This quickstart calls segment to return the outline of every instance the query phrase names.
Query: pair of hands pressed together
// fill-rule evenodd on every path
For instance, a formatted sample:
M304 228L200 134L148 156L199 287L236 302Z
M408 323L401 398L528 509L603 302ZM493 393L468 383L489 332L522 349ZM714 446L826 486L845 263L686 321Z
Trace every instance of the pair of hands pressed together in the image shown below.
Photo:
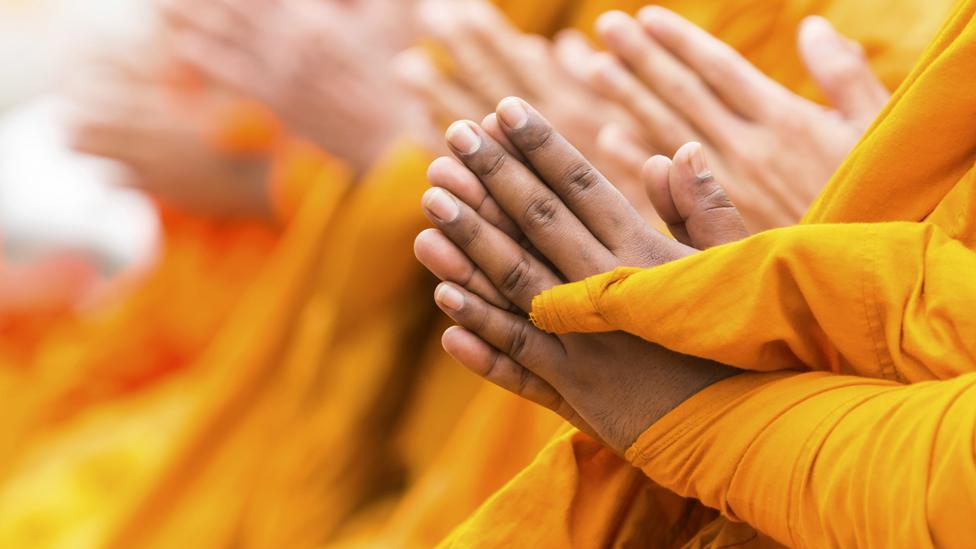
M598 53L577 31L562 31L553 42L517 31L491 4L477 0L458 2L430 0L420 6L422 26L452 58L450 70L439 70L423 50L414 50L397 59L401 79L423 102L435 120L476 119L507 95L519 95L534 105L612 180L642 214L650 209L637 177L645 160L652 154L673 155L682 144L695 140L708 147L714 171L727 187L752 231L793 224L798 220L886 101L889 94L871 71L858 44L839 35L825 19L808 17L800 27L798 47L811 75L834 107L829 109L798 96L766 76L727 45L676 14L659 7L644 8L635 18L618 11L605 13L597 22L597 34L608 51Z
M446 350L475 373L498 385L557 412L577 427L622 453L653 422L706 386L739 372L733 368L678 354L624 333L551 335L537 330L525 316L535 295L559 283L578 280L622 266L651 267L695 253L696 249L743 238L748 232L721 187L710 174L700 144L690 142L676 153L674 161L658 156L649 160L642 173L649 197L681 241L675 241L653 230L619 192L538 113L521 99L507 98L479 125L463 120L452 125L446 135L455 159L440 157L430 167L429 175L433 188L424 195L424 211L437 228L420 233L414 247L419 260L444 282L435 291L435 302L460 326L449 329L442 338Z
M401 75L438 117L468 118L505 89L523 90L570 130L565 139L523 99L507 98L479 125L466 121L454 123L447 132L449 147L456 159L438 158L429 169L432 188L424 197L424 211L437 228L419 234L415 248L418 259L441 280L434 300L458 325L444 333L443 345L450 354L483 378L548 408L620 453L661 416L711 383L739 372L733 368L682 355L623 333L551 335L537 330L526 317L533 297L556 284L575 281L622 266L651 267L743 237L754 231L796 222L887 99L888 93L872 74L858 45L838 35L822 18L807 18L800 30L800 49L813 77L837 109L827 109L796 95L768 78L728 46L668 10L647 7L635 18L613 11L598 20L598 33L610 51L598 54L577 34L565 34L546 52L544 42L500 25L497 12L465 20L459 11L454 25L429 23L455 63L454 73L439 72L416 52L402 60ZM635 209L635 188L643 193L678 242L654 231ZM560 86L531 86L528 75L549 74L561 63ZM584 157L594 154L621 184L616 188ZM505 43L521 44L528 54L506 54ZM702 143L706 143L714 160L706 164ZM598 126L605 121L600 132L576 130ZM745 204L741 217L733 202ZM730 198L716 180L728 185Z
M265 185L270 161L266 156L249 154L233 155L217 150L207 141L208 121L227 99L219 94L205 92L186 94L166 83L154 65L121 58L103 59L91 69L97 71L98 77L89 79L90 83L72 90L71 97L75 107L71 145L76 151L120 162L126 169L125 185L141 190L186 210L223 217L269 219L273 216Z
M231 91L262 101L276 113L292 133L345 160L355 173L363 173L380 158L393 141L417 125L418 113L399 91L390 67L393 56L413 39L413 26L409 24L412 2L392 0L290 0L209 0L203 3L190 0L160 0L160 8L167 22L168 39L176 57Z

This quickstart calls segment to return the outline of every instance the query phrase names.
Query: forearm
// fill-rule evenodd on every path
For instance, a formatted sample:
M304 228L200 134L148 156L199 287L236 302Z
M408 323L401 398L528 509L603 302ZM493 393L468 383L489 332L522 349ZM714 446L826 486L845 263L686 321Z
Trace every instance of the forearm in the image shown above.
M691 496L792 546L818 546L829 540L835 546L961 546L976 507L976 470L973 459L973 436L976 413L976 373L948 381L928 382L907 386L884 381L821 373L747 373L710 386L651 427L626 454L654 480L684 496Z
M620 269L578 283L557 287L538 296L533 305L533 318L542 329L558 332L583 332L623 330L682 353L704 357L749 370L768 371L793 368L816 369L910 382L951 377L964 372L958 365L972 364L976 346L963 335L976 329L976 318L970 312L976 304L976 287L967 281L966 273L976 272L976 255L931 225L907 223L798 226L765 233L651 269Z

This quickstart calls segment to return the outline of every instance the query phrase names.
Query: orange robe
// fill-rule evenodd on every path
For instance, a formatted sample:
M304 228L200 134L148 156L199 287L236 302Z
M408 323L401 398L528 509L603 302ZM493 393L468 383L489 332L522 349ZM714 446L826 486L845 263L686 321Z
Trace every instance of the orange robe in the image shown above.
M619 474L639 466L656 484L721 511L723 516L704 528L693 546L759 546L780 543L792 546L968 546L976 491L973 433L976 414L976 370L973 346L966 337L975 322L969 304L976 302L967 274L976 266L972 205L974 136L967 125L969 73L976 41L976 2L962 1L880 117L846 161L800 226L772 231L650 270L622 269L542 293L533 304L533 318L545 329L556 331L624 330L683 352L717 359L753 371L719 382L685 402L643 433L622 459L603 449L595 459L555 467L553 458L594 443L576 432L554 441L537 461L453 534L448 542L466 546L519 540L516 533L537 530L584 545L614 545L628 541L623 531L604 528L616 521L619 508L599 505L599 498L622 497L635 487L607 485L598 498L585 492L586 482L549 491L548 505L559 502L574 513L523 506L519 517L509 509L529 486L539 487L564 475ZM576 514L591 517L605 529L568 526ZM802 373L781 368L821 370Z

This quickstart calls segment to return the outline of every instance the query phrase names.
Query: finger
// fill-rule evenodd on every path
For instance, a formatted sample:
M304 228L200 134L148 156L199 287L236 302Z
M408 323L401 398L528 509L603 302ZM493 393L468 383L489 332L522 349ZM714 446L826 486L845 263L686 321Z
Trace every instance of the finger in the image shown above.
M779 104L793 94L766 76L731 47L677 14L659 6L648 6L639 11L637 17L644 29L660 44L699 75L724 102L748 119L765 119L777 112Z
M399 81L408 89L426 103L428 109L436 120L446 123L455 120L482 116L486 112L491 110L490 104L446 76L436 68L426 53L417 48L400 53L394 61L394 68Z
M591 86L604 96L622 106L635 118L645 137L658 150L671 155L684 143L696 138L697 134L688 123L663 102L658 96L621 65L619 61L610 54L605 53L594 56L589 67L587 79Z
M419 19L426 29L447 51L452 59L457 78L482 100L493 104L506 95L520 88L508 78L508 71L497 63L496 57L484 48L465 11L469 7L466 2L459 5L441 0L423 2L419 9Z
M459 198L478 213L485 220L498 228L544 264L551 267L548 261L527 238L514 221L503 211L478 178L468 169L455 158L442 157L435 160L428 169L428 179L432 186L444 188ZM495 117L494 113L488 117Z
M516 363L470 331L458 326L454 326L445 331L442 337L442 345L449 354L474 373L501 388L555 412L575 427L600 440L590 426L582 420L554 388L531 371Z
M693 142L682 147L674 157L669 179L670 192L676 209L682 219L690 241L690 245L698 249L703 249L743 239L749 235L741 215L727 195L723 187L717 182L709 169L702 145Z
M463 19L469 32L478 39L487 55L493 60L499 73L496 77L507 82L507 90L493 101L493 105L504 97L510 95L527 95L531 97L539 97L548 94L554 84L557 72L552 70L548 40L541 37L525 34L518 30L498 8L487 2L476 0L465 4Z
M235 2L224 0L209 0L205 2L189 2L177 0L160 2L161 10L166 20L174 27L191 28L208 35L212 39L216 39L230 43L240 42L240 37L255 27L253 16L248 10L243 10Z
M586 82L588 74L586 68L596 53L595 49L583 33L574 29L566 29L559 32L555 37L553 43L553 52L556 60L567 74L572 75L578 82Z
M654 90L659 97L699 130L712 142L723 144L735 138L743 121L721 101L697 74L655 41L636 20L619 11L611 11L601 16L597 22L598 32L611 51L618 55L647 87Z
M544 378L548 375L552 375L566 352L556 336L545 333L534 327L528 319L492 306L487 302L453 283L445 282L440 284L435 291L435 300L439 307L456 322L500 351L506 356Z
M562 282L553 272L496 227L481 218L468 206L443 189L433 188L424 193L423 204L426 215L437 227L469 257L478 269L482 271L499 291L519 308L526 311L531 308L531 300L541 292Z
M651 242L664 247L666 238L650 228L622 194L536 111L521 99L508 97L500 103L497 111L501 125L511 141L522 152L541 179L555 192L559 199L593 236L615 256L626 261L634 258L626 256L634 250L635 243L640 243L640 247L649 246ZM558 262L537 242L537 247L559 267ZM588 248L569 250L578 258L580 251ZM523 227L524 232L535 242L532 235ZM566 248L567 242L561 240L560 245ZM502 207L507 209L506 204L499 200Z
M173 35L172 45L175 55L195 67L207 77L223 84L233 89L262 96L263 92L253 93L259 88L254 77L255 71L255 64L249 60L245 52L199 34L188 32L178 32Z
M857 122L861 128L866 129L888 101L890 94L881 81L876 77L859 44L840 35L824 17L810 16L801 23L798 39L801 55L808 70L831 104L846 118Z
M608 163L618 166L620 171L633 174L639 174L645 162L651 155L651 151L631 132L618 124L610 123L603 127L597 137L597 148Z
M458 284L495 306L507 310L513 307L512 303L501 294L488 279L471 261L463 252L440 231L436 229L426 229L415 238L414 249L416 258L440 280L453 282Z
M512 144L508 137L501 128L496 113L492 112L483 119L481 125L482 129L493 139L501 145L507 153L515 158L520 162L527 163L527 161L520 151Z
M691 246L692 242L685 227L684 221L674 203L670 189L670 174L672 167L672 163L670 159L662 155L656 155L647 160L643 168L641 176L649 199L658 215L666 224L673 237L683 244Z
M513 240L518 241L523 238L522 232L514 222L498 205L475 175L456 159L447 157L441 157L433 161L428 169L428 179L432 186L444 188L471 207L481 218L497 227Z
M447 131L447 140L455 155L479 178L501 208L509 215L538 250L555 265L560 272L575 280L612 269L617 263L612 253L591 233L558 196L525 165L510 155L478 126L466 121L454 123ZM506 131L517 147L511 133Z

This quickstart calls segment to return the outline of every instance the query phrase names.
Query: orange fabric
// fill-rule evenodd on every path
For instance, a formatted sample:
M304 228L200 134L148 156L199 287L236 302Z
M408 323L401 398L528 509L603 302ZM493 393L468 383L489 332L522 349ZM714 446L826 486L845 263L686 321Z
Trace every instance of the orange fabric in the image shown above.
M973 428L976 369L967 336L973 323L968 274L976 265L972 214L974 133L963 123L973 105L964 100L976 34L976 2L962 2L884 112L841 168L801 226L766 233L647 271L625 269L551 291L537 298L536 321L546 329L627 330L685 352L727 360L747 369L820 368L831 372L802 373L790 372L746 373L715 384L687 401L645 432L626 455L660 485L703 502L790 546L916 546L965 547L976 498ZM645 307L622 305L619 300L640 300ZM663 280L684 273L683 281ZM872 224L830 225L839 221Z
M971 246L971 186L966 172L973 166L971 130L964 127L970 105L963 99L968 42L956 39L970 16L956 13L875 126L850 157L807 218L810 222L902 220L926 220L938 226L914 226L908 232L853 226L799 227L759 236L650 271L637 292L637 280L646 274L624 269L570 287L559 287L537 298L534 317L546 329L627 329L699 355L728 357L769 369L808 360L834 371L901 375L914 380L957 375L969 365L949 366L942 358L968 359L968 349L953 333L966 333L967 317L946 321L960 278L944 266L938 273L927 270L938 260L969 261L959 241ZM825 373L750 373L716 384L679 407L644 434L626 456L663 487L699 500L746 524L720 517L700 530L688 547L774 546L778 543L752 526L789 545L810 546L859 544L964 545L964 514L971 509L972 452L970 395L971 373L946 382L924 382L908 387L892 382ZM444 542L449 546L483 546L502 523L508 536L489 540L528 547L516 532L543 531L550 535L535 545L554 546L548 539L573 539L580 546L649 544L651 538L632 539L626 530L590 529L583 533L555 501L603 518L596 524L613 524L615 508L598 504L599 497L627 497L628 492L651 481L642 478L594 497L577 486L562 487L558 479L588 471L584 462L562 468L538 461L497 494ZM897 276L869 278L878 284L880 298L903 297L886 304L885 323L876 322L869 337L861 329L835 330L832 323L846 311L829 300L854 299L859 307L867 265L855 263L869 253L875 266L892 268ZM630 471L632 465L604 450L607 470ZM880 358L866 362L879 340L888 343L889 369ZM532 505L523 500L526 488L546 491L545 501ZM832 19L869 7L835 3ZM862 32L885 31L877 8ZM902 325L911 330L907 353L894 335ZM573 439L555 440L546 452L568 451ZM870 234L883 234L889 243L863 242ZM868 43L868 55L895 50ZM879 524L866 539L858 524ZM906 12L900 7L883 10L894 20ZM932 325L917 322L927 312L936 312ZM866 317L860 314L845 317L845 327ZM633 306L618 302L626 286ZM660 517L645 513L639 521L655 523ZM841 31L858 38L860 34L840 23ZM928 342L911 348L912 336ZM806 298L819 294L812 310ZM750 54L768 72L771 67Z

